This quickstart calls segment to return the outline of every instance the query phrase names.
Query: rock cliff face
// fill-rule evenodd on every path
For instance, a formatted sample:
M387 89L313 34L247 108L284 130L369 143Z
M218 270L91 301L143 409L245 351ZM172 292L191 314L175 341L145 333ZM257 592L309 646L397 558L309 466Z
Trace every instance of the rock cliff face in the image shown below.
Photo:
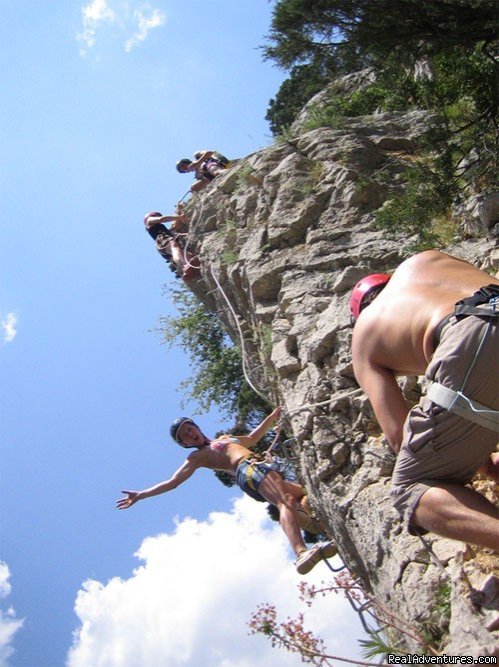
M499 634L485 628L497 615L499 594L490 593L493 582L489 575L498 566L492 555L478 555L460 543L428 535L425 543L405 533L390 503L389 487L394 458L374 421L368 401L353 377L350 353L349 290L366 273L392 271L407 255L413 238L388 238L373 226L373 213L401 184L400 175L413 158L417 138L430 121L423 111L404 115L386 114L346 121L341 130L324 128L297 134L289 142L262 150L238 161L231 169L191 201L192 220L188 246L201 257L202 278L191 287L210 309L218 313L234 343L243 348L247 371L253 383L272 403L284 405L287 431L295 437L301 473L314 508L337 543L342 559L372 593L399 618L422 627L442 640L441 651L448 654L491 655L498 648ZM493 236L455 244L448 251L494 273L499 269L499 254ZM481 590L489 576L488 602L477 608L470 599L471 588ZM404 391L410 400L421 393L417 377L405 380ZM409 648L420 648L406 639Z

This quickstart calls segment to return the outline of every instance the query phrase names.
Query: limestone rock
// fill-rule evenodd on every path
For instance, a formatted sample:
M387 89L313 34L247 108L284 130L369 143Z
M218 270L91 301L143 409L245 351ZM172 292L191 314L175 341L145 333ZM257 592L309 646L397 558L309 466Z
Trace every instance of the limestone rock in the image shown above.
M265 369L252 376L262 392L284 407L288 432L294 434L301 473L315 513L337 544L342 559L377 599L397 616L440 637L442 652L461 654L493 654L499 635L486 629L481 609L471 604L466 587L470 566L463 558L463 545L430 535L423 541L404 532L390 501L389 489L394 457L380 433L368 401L354 380L350 353L351 333L348 304L349 290L364 273L392 271L409 253L413 240L403 236L388 238L373 225L373 212L402 185L407 152L415 150L418 138L432 119L422 111L391 113L347 120L341 129L321 128L303 133L297 120L291 142L269 147L243 159L193 198L189 247L201 257L202 279L192 287L211 310L218 312L232 340L243 346L252 369L270 364L270 382ZM499 270L499 253L493 236L453 245L448 251L491 271ZM497 220L495 199L482 204L484 224L489 227ZM418 378L408 378L403 385L408 400L416 400L421 390ZM215 275L235 311L240 331L215 282ZM390 191L375 177L380 169L390 177ZM418 649L410 639L407 646Z

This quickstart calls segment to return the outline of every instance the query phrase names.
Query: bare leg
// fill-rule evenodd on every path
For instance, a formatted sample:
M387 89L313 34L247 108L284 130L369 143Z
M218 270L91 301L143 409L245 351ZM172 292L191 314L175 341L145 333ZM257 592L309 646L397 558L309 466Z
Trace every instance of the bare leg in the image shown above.
M303 490L300 485L290 482L285 482L277 472L271 471L260 484L258 488L259 493L269 502L278 507L281 526L293 549L296 555L307 549L302 537L296 516L296 503L303 495Z
M297 509L297 518L300 528L304 530L312 535L325 534L326 530L321 521L314 516L305 491L302 489L303 496L298 500L296 511Z
M209 181L198 180L191 186L190 190L192 193L197 192L205 188L209 183Z
M414 514L415 523L425 529L449 538L489 548L499 552L499 510L483 496L472 489L454 484L443 484L438 487L432 487L425 492L421 498Z
M184 258L184 254L183 250L180 246L177 241L171 241L170 245L172 254L172 258L175 265L181 273L182 273L186 263Z
M174 263L181 275L187 279L188 278L196 277L199 273L199 259L190 252L185 253L184 251L176 241L171 241L172 258Z

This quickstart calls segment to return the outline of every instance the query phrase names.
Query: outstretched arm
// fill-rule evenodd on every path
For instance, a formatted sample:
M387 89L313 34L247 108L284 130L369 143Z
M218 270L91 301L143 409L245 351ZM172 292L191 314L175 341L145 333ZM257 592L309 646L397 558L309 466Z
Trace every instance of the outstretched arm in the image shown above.
M274 411L263 420L260 425L255 428L248 436L238 436L242 443L243 444L250 449L255 446L268 431L279 422L282 411L282 407L277 407Z
M125 490L121 492L127 496L117 500L116 505L117 509L127 509L140 500L167 492L173 490L192 476L197 467L190 457L184 463L174 474L170 479L142 491L137 491Z
M204 161L212 157L214 151L209 150L204 152L203 152L201 156L196 160L192 162L189 166L188 171L194 171L200 167Z
M180 215L158 216L156 217L150 216L146 219L145 223L147 230L159 224L169 222L184 222L185 218L184 214L178 214Z

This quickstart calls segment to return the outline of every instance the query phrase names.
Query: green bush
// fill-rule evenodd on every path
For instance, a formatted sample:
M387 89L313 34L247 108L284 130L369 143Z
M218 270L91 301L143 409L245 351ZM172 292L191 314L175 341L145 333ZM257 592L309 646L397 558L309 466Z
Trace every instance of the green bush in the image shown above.
M191 378L182 381L179 385L187 399L194 401L202 411L208 411L215 404L228 418L232 417L237 423L250 425L258 423L268 411L268 407L261 398L256 395L246 382L243 372L240 352L232 343L224 331L216 313L209 312L201 301L191 292L182 286L167 287L169 299L175 304L178 314L160 317L158 329L162 336L163 342L170 346L178 345L190 356L190 367L194 372Z

